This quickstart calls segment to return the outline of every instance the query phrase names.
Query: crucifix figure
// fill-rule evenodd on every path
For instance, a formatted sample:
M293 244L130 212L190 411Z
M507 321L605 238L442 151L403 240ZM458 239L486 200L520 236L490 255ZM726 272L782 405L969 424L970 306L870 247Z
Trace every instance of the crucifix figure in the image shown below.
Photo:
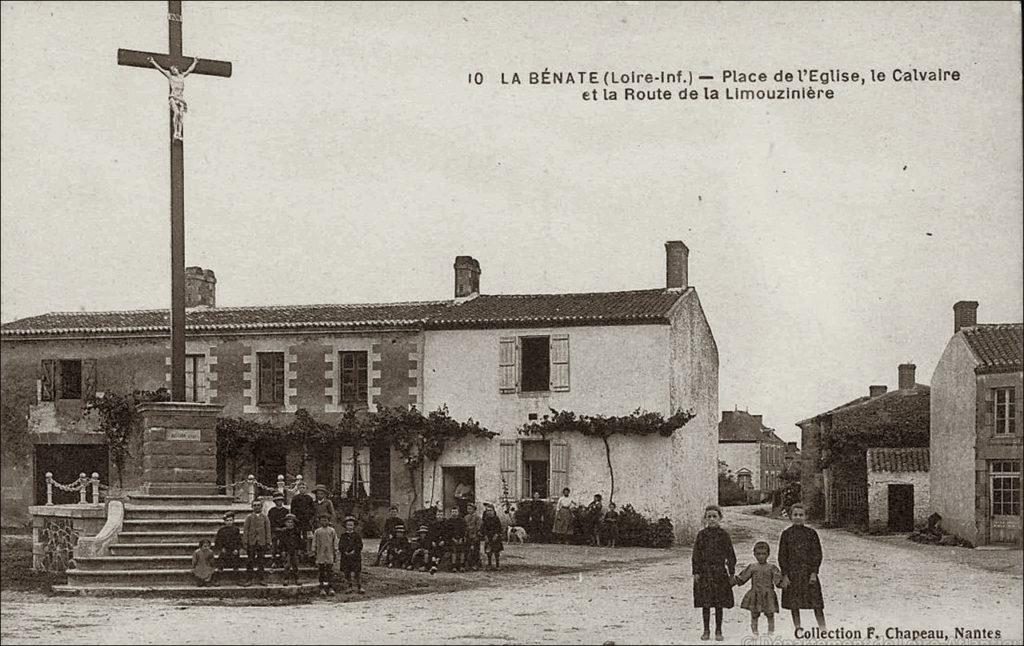
M177 66L171 66L169 70L165 70L150 56L147 61L168 79L169 87L169 104L172 112L173 130L173 139L183 140L183 119L188 108L183 96L184 88L184 79L194 71L199 59L194 59L191 65L184 73L180 72Z
M148 69L157 68L167 77L170 88L169 104L170 122L171 286L171 400L179 402L185 400L185 296L183 154L183 117L187 109L183 96L184 78L190 74L230 77L232 70L230 62L184 57L182 53L182 17L180 0L169 0L168 5L168 54L121 49L117 53L118 64Z

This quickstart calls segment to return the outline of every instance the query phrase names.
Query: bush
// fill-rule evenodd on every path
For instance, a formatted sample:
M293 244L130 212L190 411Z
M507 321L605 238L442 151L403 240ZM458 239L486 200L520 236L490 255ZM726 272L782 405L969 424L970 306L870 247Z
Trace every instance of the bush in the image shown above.
M642 547L667 548L671 546L674 539L672 522L666 517L653 521L643 516L627 503L621 509L619 515L619 545L626 547Z
M741 505L747 504L747 494L732 477L720 473L718 480L718 502L720 506Z

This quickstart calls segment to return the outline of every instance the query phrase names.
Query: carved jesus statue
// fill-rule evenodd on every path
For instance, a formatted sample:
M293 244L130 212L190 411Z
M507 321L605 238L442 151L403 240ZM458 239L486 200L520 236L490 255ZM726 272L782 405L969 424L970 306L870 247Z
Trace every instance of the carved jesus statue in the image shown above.
M183 140L183 119L187 109L187 105L183 97L184 85L184 80L195 68L199 59L194 58L192 63L184 73L180 72L176 66L171 66L169 71L162 68L153 58L149 57L148 62L165 76L169 83L169 103L172 111L174 131L173 138L177 140Z

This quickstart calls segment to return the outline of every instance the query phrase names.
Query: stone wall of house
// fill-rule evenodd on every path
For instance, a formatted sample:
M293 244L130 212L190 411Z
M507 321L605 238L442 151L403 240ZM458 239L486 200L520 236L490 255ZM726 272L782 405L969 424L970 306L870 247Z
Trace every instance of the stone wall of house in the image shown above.
M737 473L742 469L748 470L751 474L751 481L754 489L761 489L761 467L760 444L756 442L719 442L718 447L718 459L725 462L728 472L735 478Z
M993 541L991 523L991 465L992 461L1015 460L1024 465L1024 434L1022 430L1024 419L1022 384L1024 372L977 375L976 404L977 436L975 452L975 505L978 530L976 544L985 545ZM994 388L1011 388L1015 389L1016 415L1015 433L996 435L992 408ZM1017 529L1018 538L1021 532Z
M915 527L925 523L928 516L931 512L930 486L929 474L926 470L914 472L867 472L868 529L873 532L885 532L888 528L888 485L893 484L907 484L913 486L914 504L914 521Z
M977 419L977 379L974 371L977 361L961 334L952 336L937 364L931 380L930 426L930 487L932 507L943 517L942 524L944 529L974 543L978 540L975 461L975 450Z
M809 519L820 521L825 518L826 511L825 507L824 482L821 465L821 427L818 418L802 422L799 426L801 430L801 460L799 465L801 476L801 498Z

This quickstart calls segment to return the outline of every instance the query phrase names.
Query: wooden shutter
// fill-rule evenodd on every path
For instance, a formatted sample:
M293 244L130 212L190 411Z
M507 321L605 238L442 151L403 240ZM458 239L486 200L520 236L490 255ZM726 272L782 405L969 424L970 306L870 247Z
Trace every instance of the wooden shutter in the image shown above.
M550 391L565 392L570 391L569 342L569 335L552 335L550 339Z
M568 474L569 468L569 445L564 442L553 442L551 445L551 482L549 494L552 497L560 496L563 489L569 486Z
M985 392L984 399L986 403L983 422L983 429L990 433L995 433L995 408L996 404L995 397L995 389L988 388Z
M516 337L502 337L499 342L499 392L504 393L513 393L517 391L518 374L517 361L518 354Z
M54 401L56 389L56 361L51 359L44 359L41 363L40 379L41 383L41 401Z
M92 398L95 394L96 390L96 359L82 359L82 381L81 385L82 399L85 400Z
M502 441L500 444L500 466L501 476L508 491L508 496L513 500L517 499L517 492L518 482L517 478L516 441Z
M274 354L274 403L284 403L284 386L285 382L284 363L284 354Z

